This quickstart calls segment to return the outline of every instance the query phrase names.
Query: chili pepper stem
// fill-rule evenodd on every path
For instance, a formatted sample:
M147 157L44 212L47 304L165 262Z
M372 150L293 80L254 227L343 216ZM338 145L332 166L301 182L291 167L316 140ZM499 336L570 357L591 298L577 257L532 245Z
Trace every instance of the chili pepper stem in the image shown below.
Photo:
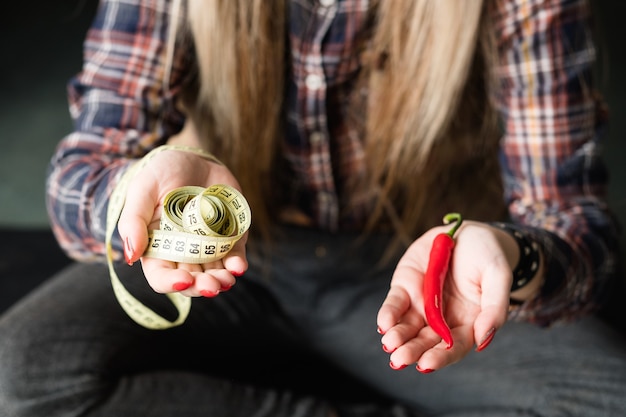
M444 216L443 221L444 224L449 224L454 221L455 222L454 226L446 233L452 238L462 223L463 221L462 217L460 213L449 213Z

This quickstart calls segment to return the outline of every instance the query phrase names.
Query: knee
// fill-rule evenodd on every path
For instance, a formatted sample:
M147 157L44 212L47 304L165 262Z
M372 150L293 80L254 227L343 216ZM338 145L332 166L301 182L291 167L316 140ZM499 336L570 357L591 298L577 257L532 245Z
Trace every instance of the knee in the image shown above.
M27 347L24 342L24 333L21 329L11 326L11 322L8 316L4 316L0 323L0 333L2 336L0 339L0 404L3 410L6 409L12 410L12 406L17 398L21 397L26 389L25 384L25 380L29 379L28 375L32 371L27 368L28 362L27 358L30 354ZM31 378L35 376L34 372Z
M22 417L49 416L60 412L64 415L81 415L97 398L99 387L103 387L102 381L95 380L95 376L87 372L81 372L77 362L81 355L73 349L71 334L64 333L56 326L50 326L40 322L22 319L12 321L10 316L0 319L0 395L0 410L6 411L11 417Z
M54 386L54 373L52 368L59 365L57 358L53 359L50 349L55 349L43 339L44 334L36 330L32 324L21 320L12 320L12 316L5 316L0 322L0 371L0 408L9 411L10 416L30 416L43 415L35 412L32 407L37 401L37 396L45 397L50 388Z

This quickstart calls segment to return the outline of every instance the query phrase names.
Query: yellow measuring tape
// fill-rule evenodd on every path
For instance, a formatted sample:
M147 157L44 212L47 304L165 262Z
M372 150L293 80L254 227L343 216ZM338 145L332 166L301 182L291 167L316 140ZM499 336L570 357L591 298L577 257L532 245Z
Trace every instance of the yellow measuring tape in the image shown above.
M205 263L220 259L226 255L249 228L251 223L251 211L246 199L239 191L229 185L217 184L207 188L192 186L178 188L169 192L164 199L160 229L149 231L149 240L148 247L142 256L158 258L183 263ZM199 149L177 145L164 145L153 150L127 171L114 190L110 198L107 215L106 236L107 263L115 296L123 309L135 322L149 329L164 329L183 324L191 309L191 298L178 293L165 294L178 311L178 318L172 322L159 315L135 298L124 286L115 272L112 245L112 237L125 202L126 193L131 179L158 153L167 150L176 150L194 153L216 163L222 163L213 156Z

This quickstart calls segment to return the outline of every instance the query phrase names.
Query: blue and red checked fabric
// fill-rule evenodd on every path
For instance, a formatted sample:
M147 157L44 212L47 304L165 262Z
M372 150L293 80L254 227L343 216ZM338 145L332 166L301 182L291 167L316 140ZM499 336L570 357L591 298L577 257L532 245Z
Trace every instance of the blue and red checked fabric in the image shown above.
M517 318L544 324L558 319L575 317L597 306L602 287L614 271L616 228L604 202L608 177L600 157L599 141L604 123L602 104L590 89L595 52L592 44L587 4L583 1L493 0L492 14L500 55L497 73L499 88L496 97L503 124L502 164L511 221L543 245L549 272L543 296L514 312ZM170 0L103 0L84 44L84 68L68 85L70 109L76 129L61 141L51 161L47 185L47 201L52 227L62 247L73 258L84 261L103 260L107 198L128 166L180 129L184 120L173 104L185 62L176 61L171 84L163 83L166 44L170 15ZM369 1L347 0L320 3L316 0L294 0L289 3L289 29L292 78L288 87L286 155L303 189L306 209L318 227L330 230L342 229L340 183L363 168L362 143L357 135L341 123L342 107L349 90L351 77L359 70L355 39L365 28Z

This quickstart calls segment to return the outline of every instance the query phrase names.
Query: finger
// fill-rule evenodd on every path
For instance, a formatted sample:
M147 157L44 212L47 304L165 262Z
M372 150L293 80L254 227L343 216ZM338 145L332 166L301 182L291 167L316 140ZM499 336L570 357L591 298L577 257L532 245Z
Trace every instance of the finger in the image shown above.
M446 350L447 346L435 332L429 327L423 327L416 335L416 336L408 340L403 344L394 349L390 356L390 365L395 369L404 368L410 364L415 363L430 349L437 349L439 344L443 343L442 348Z
M380 332L385 334L394 326L399 322L410 306L410 299L407 293L401 287L392 285L389 290L387 295L380 308L377 315L377 324Z
M202 274L197 274L194 276L196 279L196 289L198 290L198 294L202 296L211 296L211 293L225 292L235 285L236 280L235 276L226 269L224 263L224 259L220 259L213 262L202 264ZM211 285L207 286L203 280L210 279ZM217 288L213 285L214 280L219 284ZM203 295L202 291L206 291L207 293Z
M510 290L509 286L511 272L509 266L504 257L498 259L483 273L481 303L481 308L473 326L474 339L477 346L477 350L482 350L490 343L494 336L496 330L502 327L506 320L508 309L510 303L509 296Z
M174 262L154 258L144 257L141 259L142 269L147 281L153 290L158 293L168 293L178 291L183 291L193 286L195 282L193 272L180 267ZM184 285L187 287L183 289Z
M402 322L397 324L392 327L382 336L381 341L384 351L391 353L395 351L400 347L406 344L418 335L425 325L424 321L420 317L413 316L414 322Z
M155 215L155 209L158 204L158 199L156 189L143 182L131 181L128 190L125 203L120 215L118 223L118 230L124 246L124 252L127 263L131 263L137 261L143 253L148 243L148 229Z
M433 344L417 359L417 369L421 372L431 372L435 370L443 368L459 361L469 353L473 346L474 341L473 336L473 331L471 325L466 325L453 328L452 333L454 340L454 344L449 350L446 344L430 327L426 327L419 335L423 340L427 340Z
M178 281L172 283L172 292L179 292L182 294L190 297L194 296L194 291L195 279L194 274L200 272L204 270L203 266L199 264L193 264L177 263L176 268L183 270L188 272L188 275L183 277L187 279L185 279Z
M177 268L187 271L191 280L188 281L173 283L173 289L182 294L191 297L197 297L201 296L210 298L218 295L219 293L227 291L235 284L236 280L232 274L225 270L221 260L203 264L190 264L178 263Z
M248 232L246 232L242 237L233 247L223 259L223 267L227 270L233 275L237 277L242 276L248 268L248 265L246 253L246 247Z
M235 284L235 278L226 270L222 268L218 269L211 269L198 272L192 273L195 281L193 288L187 291L190 296L200 296L208 298L212 298L229 289Z

